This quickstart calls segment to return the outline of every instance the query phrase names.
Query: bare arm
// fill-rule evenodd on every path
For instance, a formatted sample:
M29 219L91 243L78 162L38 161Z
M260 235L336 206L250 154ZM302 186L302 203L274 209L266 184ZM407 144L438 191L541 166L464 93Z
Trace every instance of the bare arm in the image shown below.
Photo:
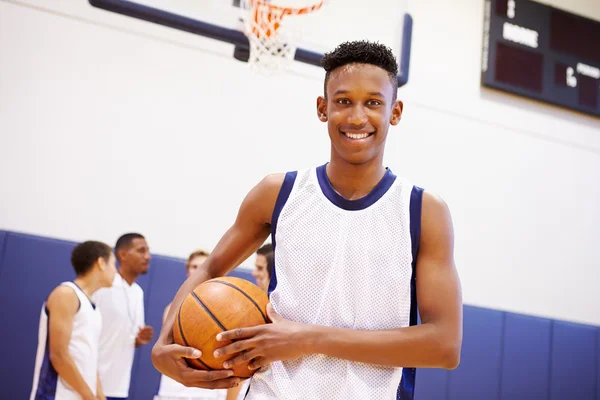
M153 363L160 372L184 384L192 386L199 386L198 382L193 380L192 375L199 376L200 371L193 371L178 363L181 368L175 368L173 362L175 358L165 353L170 349L177 348L173 345L172 328L176 316L176 312L187 295L198 285L206 280L225 275L256 251L269 235L272 212L284 178L284 173L266 177L248 193L241 205L236 219L233 225L224 235L200 269L187 279L179 289L166 316L161 332L152 352Z
M97 396L96 396L98 400L106 400L106 398L103 392L103 390L99 374L98 372L97 379Z
M169 303L165 308L163 312L163 316L162 320L163 324L164 324L168 315L172 303Z
M79 300L72 288L65 286L59 286L50 295L47 302L47 306L49 313L49 353L50 361L60 377L78 393L84 399L96 399L91 389L85 381L73 360L68 349L73 329L73 319L80 305Z
M453 229L449 210L443 201L424 192L423 201L420 247L416 268L417 299L422 320L421 325L395 329L373 331L348 329L304 324L285 320L268 307L268 312L273 324L230 331L219 335L219 339L237 341L219 350L224 356L246 350L225 366L228 367L252 360L251 367L255 369L276 360L292 359L307 354L317 353L354 361L387 366L408 367L426 367L452 369L458 365L462 340L462 299L459 278L454 264L453 249Z
M237 400L239 394L242 387L241 385L231 388L229 388L227 392L226 399L224 400Z

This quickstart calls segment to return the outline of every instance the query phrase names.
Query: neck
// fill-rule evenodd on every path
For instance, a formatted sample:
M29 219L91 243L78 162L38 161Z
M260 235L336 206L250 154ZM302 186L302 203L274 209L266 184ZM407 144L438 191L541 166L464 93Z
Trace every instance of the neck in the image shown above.
M74 282L87 296L91 298L96 291L102 287L98 279L94 277L89 274L89 276L77 277Z
M340 195L349 200L353 200L361 198L365 196L372 191L374 187L378 184L385 174L386 170L383 165L381 157L377 157L369 162L362 164L351 164L332 155L331 160L326 169L328 178L332 186Z
M130 285L134 283L137 278L138 274L135 273L129 270L125 269L121 267L122 268L119 268L118 272L126 282Z

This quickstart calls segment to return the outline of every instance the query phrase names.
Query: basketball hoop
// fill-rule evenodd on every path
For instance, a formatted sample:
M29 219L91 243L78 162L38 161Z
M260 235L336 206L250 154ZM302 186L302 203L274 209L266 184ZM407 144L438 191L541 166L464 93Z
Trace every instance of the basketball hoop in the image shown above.
M244 19L245 27L245 33L248 38L250 47L249 63L251 67L258 67L263 71L272 72L286 68L293 61L296 50L296 44L301 35L298 31L285 26L283 19L287 16L295 16L308 14L319 10L326 0L319 0L311 5L306 5L312 0L274 0L270 2L266 0L241 0L241 7L247 11Z

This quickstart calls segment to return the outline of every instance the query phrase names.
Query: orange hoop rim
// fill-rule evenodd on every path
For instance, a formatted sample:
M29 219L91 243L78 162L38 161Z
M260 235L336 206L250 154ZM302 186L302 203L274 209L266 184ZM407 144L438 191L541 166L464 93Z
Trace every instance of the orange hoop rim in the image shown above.
M268 14L276 12L281 13L280 15L298 15L307 14L318 10L322 7L326 0L321 0L315 4L299 8L278 6L267 2L263 0L249 0L250 6L251 4L251 9L255 9L259 6L266 7L270 10Z

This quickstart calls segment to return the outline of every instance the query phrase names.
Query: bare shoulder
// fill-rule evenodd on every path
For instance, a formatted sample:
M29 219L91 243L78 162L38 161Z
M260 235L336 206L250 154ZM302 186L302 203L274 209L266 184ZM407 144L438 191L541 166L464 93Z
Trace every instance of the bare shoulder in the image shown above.
M277 195L280 190L286 175L285 173L274 173L266 176L261 180L257 186L266 194L273 194Z
M269 223L280 191L285 177L285 173L274 173L266 176L250 191L244 200L241 211L244 213L252 214L255 218L259 218L262 223Z
M453 240L453 225L450 210L448 205L444 199L438 195L425 191L423 193L421 217L421 243L427 245L431 245L435 244L440 245L451 245Z
M422 210L422 214L426 217L437 216L441 216L446 214L450 215L450 211L448 206L445 200L440 196L436 194L427 191L423 191Z
M66 310L76 310L79 306L79 301L78 297L73 288L66 285L59 285L51 292L48 298L47 302L47 306L49 309L56 308L60 308Z

